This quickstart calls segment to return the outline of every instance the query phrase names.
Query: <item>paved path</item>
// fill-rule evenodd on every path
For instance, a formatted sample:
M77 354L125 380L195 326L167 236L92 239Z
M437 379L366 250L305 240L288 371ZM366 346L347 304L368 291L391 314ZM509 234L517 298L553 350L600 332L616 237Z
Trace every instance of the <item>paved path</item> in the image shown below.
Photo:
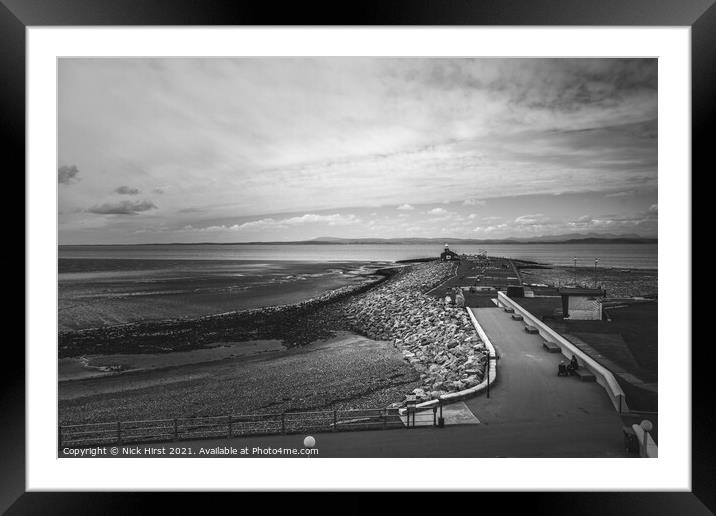
M596 422L589 431L575 433L573 428L565 424L546 424L536 429L518 423L499 425L473 424L450 426L442 428L431 427L327 433L313 433L319 457L449 457L460 458L483 457L517 457L521 458L540 457L550 458L561 457L624 457L621 433L612 434L613 425ZM303 449L304 434L213 439L133 445L125 445L130 448L166 448L165 456L169 456L169 448L191 448L192 456L183 455L179 458L206 458L200 454L200 448L208 449L229 446L237 449L248 447L248 455L220 456L225 458L255 457L262 454L254 452L254 448L294 448ZM136 456L123 454L120 447L119 457ZM306 456L280 454L297 458ZM102 458L115 458L104 454ZM65 456L60 449L60 457Z
M525 333L523 321L514 321L509 314L496 308L470 308L493 344L499 357L497 381L491 388L491 397L481 396L465 402L484 425L509 426L520 425L527 433L558 432L561 428L570 429L575 435L582 432L588 433L595 442L603 442L606 450L611 448L611 443L622 440L622 423L603 388L598 383L580 382L576 377L560 377L556 375L559 362L566 358L560 354L547 352L542 346L541 336Z
M467 425L480 424L480 422L474 414L463 401L443 406L442 415L445 425ZM439 411L428 410L419 412L414 419L411 417L411 424L417 427L422 426L433 426L435 417L439 416ZM399 417L403 422L407 427L408 418L406 413Z

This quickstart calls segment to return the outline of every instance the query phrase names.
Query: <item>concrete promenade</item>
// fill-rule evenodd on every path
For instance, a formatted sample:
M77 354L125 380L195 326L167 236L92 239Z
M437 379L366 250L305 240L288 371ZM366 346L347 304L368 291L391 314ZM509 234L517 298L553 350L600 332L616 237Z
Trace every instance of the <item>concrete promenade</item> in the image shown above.
M492 387L489 400L484 395L465 402L485 426L497 426L507 432L518 426L533 436L521 438L538 440L544 432L551 433L557 439L565 439L573 444L575 456L581 456L580 450L590 449L594 452L601 447L602 452L592 456L624 456L622 428L623 424L602 387L596 383L580 382L576 377L557 377L558 362L566 358L559 354L548 353L542 346L542 340L539 335L529 334L525 331L523 322L513 320L509 314L496 308L470 308L491 341L499 357L497 381ZM558 443L553 443L554 448L559 448Z

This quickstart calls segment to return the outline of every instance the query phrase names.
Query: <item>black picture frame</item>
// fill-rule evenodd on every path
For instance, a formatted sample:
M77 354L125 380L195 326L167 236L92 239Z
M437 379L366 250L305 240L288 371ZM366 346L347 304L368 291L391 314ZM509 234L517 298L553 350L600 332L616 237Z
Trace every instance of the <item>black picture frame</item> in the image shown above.
M254 1L129 0L0 0L0 115L3 119L5 155L14 157L16 171L25 169L25 29L32 26L143 25L491 25L600 26L691 26L692 58L692 169L706 173L716 111L714 84L716 80L716 7L713 0L500 0L468 2L464 0L364 0L356 3L288 2L282 6ZM540 493L500 496L500 509L509 511L527 502L533 511L559 514L708 514L716 510L716 484L713 427L714 415L709 378L709 345L692 345L692 493ZM0 510L8 514L129 513L146 506L151 494L69 493L25 493L25 387L24 352L17 347L5 346L7 366L0 378ZM494 500L496 495L482 495L481 504ZM360 509L364 502L356 500L352 510ZM191 509L182 498L183 509Z

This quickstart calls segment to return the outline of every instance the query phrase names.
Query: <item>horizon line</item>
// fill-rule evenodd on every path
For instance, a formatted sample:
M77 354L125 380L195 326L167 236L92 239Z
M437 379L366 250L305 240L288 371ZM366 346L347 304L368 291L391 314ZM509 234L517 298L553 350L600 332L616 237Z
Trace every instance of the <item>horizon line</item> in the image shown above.
M580 240L651 240L658 241L658 236L595 236L573 237L563 240L547 240L552 236L538 236L532 238L512 237L488 239L477 239L457 237L392 237L388 238L376 237L358 237L354 238L334 237L320 237L304 240L279 240L257 241L233 241L229 242L211 241L183 242L177 241L173 242L115 243L75 243L63 244L58 242L57 246L139 246L162 245L238 245L283 244L318 244L322 245L339 244L343 241L360 243L361 240L383 241L387 244L409 245L411 243L396 242L400 240L418 240L468 243L472 242L488 244L493 243L535 244L556 243L567 243ZM565 235L553 235L555 239L563 237ZM335 239L335 242L328 239Z

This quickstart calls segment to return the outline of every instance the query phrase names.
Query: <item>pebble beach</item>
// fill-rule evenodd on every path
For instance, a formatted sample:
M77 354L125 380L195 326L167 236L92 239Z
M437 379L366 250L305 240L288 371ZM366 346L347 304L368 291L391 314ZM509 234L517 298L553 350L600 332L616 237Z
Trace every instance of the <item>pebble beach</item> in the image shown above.
M485 350L464 310L428 294L429 290L452 277L455 265L434 260L381 271L382 280L366 285L344 287L300 303L187 320L140 323L65 333L60 335L60 354L66 358L101 349L108 353L167 354L229 343L270 339L281 342L286 349L257 355L236 356L210 362L134 370L98 378L89 378L59 382L60 419L63 423L108 420L120 418L165 417L338 408L376 408L402 405L408 395L424 400L468 388L483 381Z

